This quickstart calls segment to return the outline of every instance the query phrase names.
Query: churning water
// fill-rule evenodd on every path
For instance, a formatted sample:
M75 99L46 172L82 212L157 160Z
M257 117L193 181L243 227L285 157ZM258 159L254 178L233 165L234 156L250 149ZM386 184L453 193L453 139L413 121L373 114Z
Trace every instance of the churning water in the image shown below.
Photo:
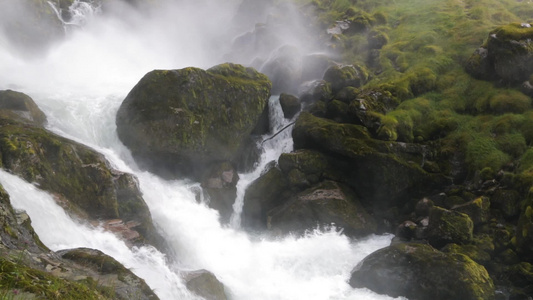
M67 29L67 39L51 48L39 58L26 59L19 56L0 35L0 89L10 88L29 94L48 116L48 129L92 147L105 155L115 168L135 174L139 179L141 189L157 227L174 251L176 257L166 257L152 247L129 248L115 236L100 229L70 219L48 194L8 173L0 170L0 181L11 196L13 206L27 211L41 240L53 250L81 247L96 248L112 256L146 281L161 299L196 299L184 287L180 275L183 271L208 269L225 285L228 296L232 299L318 299L391 299L364 289L353 289L347 283L352 268L368 254L389 244L392 236L373 236L359 240L351 240L335 230L310 232L304 237L288 237L277 239L250 236L239 229L242 198L246 185L258 177L263 167L282 153L293 150L290 129L264 143L264 153L257 169L249 174L240 174L239 190L230 226L220 226L217 212L197 202L194 191L200 187L198 183L183 181L169 181L137 168L128 151L121 143L116 134L115 115L124 97L145 73L157 68L170 69L192 66L207 68L223 61L223 51L229 50L230 38L224 28L239 28L230 24L238 3L231 1L204 0L200 1L176 1L177 4L142 15L124 6L106 14L96 14L90 10L90 17L82 17L73 12L85 25ZM281 117L277 99L272 97L270 106L274 133L289 123ZM85 11L88 6L80 5Z

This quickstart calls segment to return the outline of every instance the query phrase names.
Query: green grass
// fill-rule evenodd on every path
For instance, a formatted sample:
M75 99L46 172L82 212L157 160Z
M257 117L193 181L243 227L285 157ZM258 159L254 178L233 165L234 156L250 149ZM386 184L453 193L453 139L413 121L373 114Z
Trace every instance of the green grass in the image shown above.
M520 164L516 172L519 178L533 178L533 156L531 148L533 141L533 113L531 109L531 99L512 86L497 86L491 82L474 79L463 70L465 62L479 46L484 44L489 34L500 28L496 33L518 39L533 34L533 30L515 25L533 20L533 7L528 1L502 0L357 0L300 0L296 3L315 6L324 30L339 20L368 23L368 29L346 33L333 37L333 49L341 54L343 63L366 67L370 75L370 81L361 89L377 89L389 92L401 104L384 114L376 114L382 124L377 134L380 139L413 142L439 141L442 146L441 152L463 152L472 175L484 169L484 174L494 174L509 163ZM378 33L382 36L378 59L371 64L368 59L369 49Z

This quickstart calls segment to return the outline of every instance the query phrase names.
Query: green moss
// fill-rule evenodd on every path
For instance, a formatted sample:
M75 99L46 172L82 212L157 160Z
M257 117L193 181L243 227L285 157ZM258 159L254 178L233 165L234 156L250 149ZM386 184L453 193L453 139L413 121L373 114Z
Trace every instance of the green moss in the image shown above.
M526 27L521 25L522 23L513 23L498 27L489 33L494 34L500 39L521 40L533 39L533 27Z
M73 282L53 276L45 272L30 268L10 260L4 257L0 257L0 289L5 290L20 290L34 295L38 298L43 299L108 299L97 290L82 284Z

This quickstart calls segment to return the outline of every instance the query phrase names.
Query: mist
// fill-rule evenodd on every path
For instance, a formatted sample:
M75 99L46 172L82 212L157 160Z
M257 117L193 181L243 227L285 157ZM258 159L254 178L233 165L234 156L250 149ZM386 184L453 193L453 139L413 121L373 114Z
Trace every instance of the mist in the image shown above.
M246 1L241 5L240 1L193 1L189 0L173 1L156 1L157 5L135 5L119 0L106 1L100 6L93 6L93 10L80 15L80 6L67 14L71 18L59 21L59 17L66 15L58 6L51 12L51 6L44 8L47 22L43 24L33 24L36 14L44 14L29 10L24 1L0 0L0 88L12 88L28 92L42 92L52 86L56 92L66 90L91 91L95 87L104 88L125 95L144 74L154 69L176 69L191 66L205 68L224 62L233 62L254 67L261 71L267 68L264 64L280 55L280 49L290 47L296 73L301 71L301 57L311 53L324 52L317 40L309 37L315 34L314 29L301 22L302 17L291 4L275 5L269 1ZM12 36L18 35L30 38L35 34L47 39L42 41L22 42ZM53 37L44 36L40 31L56 33ZM259 2L262 10L249 9ZM22 27L23 33L17 32Z

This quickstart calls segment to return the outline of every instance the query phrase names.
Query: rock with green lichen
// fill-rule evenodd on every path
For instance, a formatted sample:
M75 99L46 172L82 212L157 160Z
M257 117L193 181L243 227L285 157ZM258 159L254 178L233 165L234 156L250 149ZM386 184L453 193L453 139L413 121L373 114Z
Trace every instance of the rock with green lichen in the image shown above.
M532 40L533 34L533 27L528 23L511 23L506 25L500 26L491 31L485 45L474 53L467 62L466 66L466 70L477 77L484 79L500 79L506 82L515 83L522 83L528 80L533 71L533 44Z
M483 265L487 265L491 261L491 257L490 253L486 252L483 248L476 245L460 245L451 243L453 244L447 244L442 250L443 252L448 253L457 253L462 254L467 256L477 263Z
M378 293L395 297L402 296L415 300L430 299L440 300L455 299L494 299L495 290L492 280L484 267L478 264L463 254L448 254L438 251L430 246L422 244L410 244L400 243L379 250L369 255L353 269L349 284L356 288L368 288Z
M42 243L32 227L30 218L24 211L16 211L11 207L9 196L0 185L0 270L0 292L4 298L13 299L20 297L24 299L149 299L159 299L145 282L112 258L97 250L87 249L75 249L57 252L52 252Z
M159 244L159 239L152 222L151 215L139 189L137 180L133 175L113 170L103 155L88 147L57 135L48 131L41 127L44 117L29 97L23 94L8 91L1 94L5 101L0 101L0 157L1 167L21 177L27 181L36 183L42 189L52 193L60 205L69 212L79 217L95 220L121 219L125 222L131 221L139 235L128 235L137 237L130 242L150 241ZM17 97L14 101L13 94Z
M333 225L338 229L342 229L347 236L354 237L362 237L370 234L376 231L377 227L376 222L366 211L359 202L355 194L348 188L342 185L332 181L324 181L292 197L284 204L268 212L267 221L267 228L274 233L290 234L288 233L301 234L319 228L323 229Z
M281 170L276 167L272 167L265 173L250 184L246 190L241 217L243 227L252 230L265 230L267 221L267 212L284 202L284 193L288 187L287 181Z
M114 295L117 299L137 299L141 300L158 299L156 295L145 282L144 280L138 277L130 270L126 268L113 258L105 254L98 250L86 248L75 248L77 249L61 250L56 253L63 259L73 262L87 273L91 272L96 275L91 279L101 284L99 289L107 289L113 291ZM77 281L87 281L85 276L77 274L78 270L71 270L71 274L65 277L77 278Z
M427 233L427 237L430 244L438 249L449 243L465 244L471 242L473 238L473 233L474 225L471 219L465 214L456 211L450 210L435 206L431 210L429 217L429 223Z
M490 201L488 197L483 196L475 199L464 204L458 205L453 208L453 210L464 213L464 214L468 215L476 227L477 226L488 222L490 217Z
M0 117L4 119L12 119L23 123L27 123L35 125L42 126L46 123L46 117L33 100L28 95L18 92L10 90L0 91Z
M363 67L354 65L350 65L346 66L333 66L327 69L324 75L323 79L331 85L332 92L336 93L346 87L359 87L365 83L368 79L368 75L366 71Z
M390 207L396 205L401 205L416 194L420 194L438 187L449 184L449 180L441 174L428 173L421 167L424 154L427 150L422 146L413 144L386 142L372 139L367 129L362 126L350 124L341 124L325 119L316 117L308 113L302 113L298 119L293 130L294 149L310 149L321 152L331 158L330 165L339 173L343 174L341 181L353 188L363 200L377 207Z
M145 75L130 92L120 107L116 119L118 135L141 166L168 178L189 177L199 179L212 163L228 161L239 167L243 165L244 158L254 146L251 135L265 109L270 93L271 84L266 76L252 69L233 64L222 64L205 71L195 68L187 68L179 70L155 70Z

